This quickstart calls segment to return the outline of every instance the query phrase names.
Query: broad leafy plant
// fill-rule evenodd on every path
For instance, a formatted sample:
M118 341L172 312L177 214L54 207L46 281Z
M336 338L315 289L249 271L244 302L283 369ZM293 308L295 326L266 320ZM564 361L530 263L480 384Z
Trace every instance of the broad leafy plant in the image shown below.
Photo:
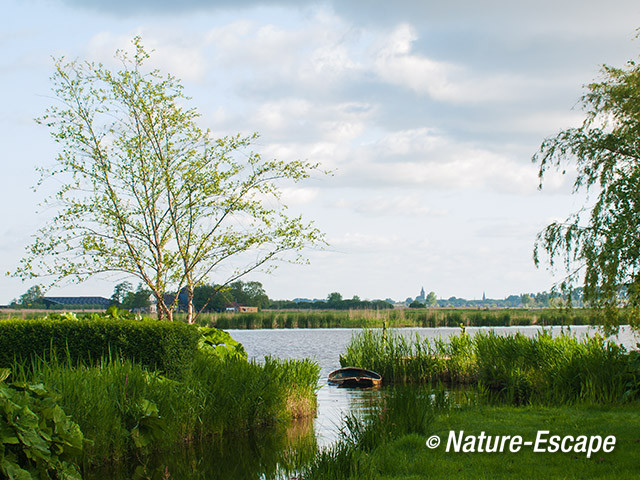
M48 479L73 480L81 478L77 463L81 458L85 439L79 427L63 410L57 403L57 397L50 393L40 384L31 384L20 382L9 384L5 382L10 373L9 369L0 369L0 477L13 480Z

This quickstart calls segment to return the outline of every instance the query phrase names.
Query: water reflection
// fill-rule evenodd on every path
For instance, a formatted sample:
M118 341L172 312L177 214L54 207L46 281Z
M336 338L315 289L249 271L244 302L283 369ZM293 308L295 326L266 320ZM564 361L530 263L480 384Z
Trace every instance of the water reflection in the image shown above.
M134 479L165 480L230 480L285 479L296 478L295 466L304 465L312 459L317 449L312 420L296 422L288 428L270 428L246 435L220 438L205 442L171 449L115 466L110 466L86 472L83 478L95 480L129 480Z

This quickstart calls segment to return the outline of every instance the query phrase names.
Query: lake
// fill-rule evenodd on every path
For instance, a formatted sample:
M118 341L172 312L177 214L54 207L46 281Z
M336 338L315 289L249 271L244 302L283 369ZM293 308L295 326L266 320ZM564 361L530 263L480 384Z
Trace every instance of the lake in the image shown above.
M228 330L232 337L243 344L250 358L260 361L266 356L297 359L310 358L318 362L321 369L320 388L318 392L318 410L314 425L315 434L319 445L327 445L337 439L342 418L351 411L365 409L379 395L379 391L338 388L327 383L328 373L340 367L339 355L344 352L352 336L362 329L264 329L248 330L244 329ZM471 335L480 332L493 331L501 335L507 335L519 332L528 336L534 336L544 329L556 335L564 331L576 335L579 339L598 330L593 327L587 326L555 327L520 326L516 327L466 327L466 332ZM445 339L452 335L459 335L462 329L449 327L429 328L414 327L414 328L389 329L389 331L399 332L406 336L434 339L439 338ZM611 339L627 348L634 348L639 340L628 327L622 327L618 336Z

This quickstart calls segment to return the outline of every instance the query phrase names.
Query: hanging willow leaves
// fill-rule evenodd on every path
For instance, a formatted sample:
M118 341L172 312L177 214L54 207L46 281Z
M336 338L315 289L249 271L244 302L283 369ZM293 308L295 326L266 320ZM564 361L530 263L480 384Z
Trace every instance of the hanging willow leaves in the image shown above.
M544 254L552 267L560 258L568 274L562 286L566 291L576 285L583 284L583 302L600 309L604 326L610 331L615 331L621 322L627 322L636 328L640 327L639 315L640 301L640 67L631 60L624 68L603 67L601 80L588 85L581 104L587 116L580 127L564 130L554 137L545 140L532 160L540 164L539 175L541 181L550 168L566 169L570 165L575 166L576 174L573 192L584 191L591 197L592 205L586 206L562 222L554 222L538 235L534 251L534 260L538 266Z

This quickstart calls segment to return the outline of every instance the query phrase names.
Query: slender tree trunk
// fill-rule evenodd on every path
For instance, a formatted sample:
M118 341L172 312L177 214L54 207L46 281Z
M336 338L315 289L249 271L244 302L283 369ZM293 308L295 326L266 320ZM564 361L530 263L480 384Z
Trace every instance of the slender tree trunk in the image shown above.
M190 285L188 288L188 295L187 316L187 322L191 324L192 323L194 322L195 318L194 310L193 301L194 294L193 289Z
M164 309L163 300L157 294L155 295L156 301L156 310L158 318L158 320L163 320L164 316Z

